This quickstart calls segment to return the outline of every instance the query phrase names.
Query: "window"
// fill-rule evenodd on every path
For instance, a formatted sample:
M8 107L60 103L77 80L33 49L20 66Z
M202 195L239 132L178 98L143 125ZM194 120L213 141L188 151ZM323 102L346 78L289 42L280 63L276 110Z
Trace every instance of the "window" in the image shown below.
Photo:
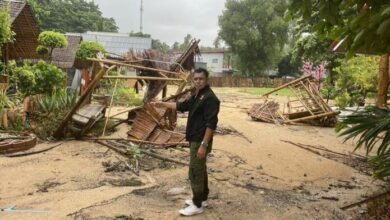
M213 58L212 61L212 63L218 63L218 58Z

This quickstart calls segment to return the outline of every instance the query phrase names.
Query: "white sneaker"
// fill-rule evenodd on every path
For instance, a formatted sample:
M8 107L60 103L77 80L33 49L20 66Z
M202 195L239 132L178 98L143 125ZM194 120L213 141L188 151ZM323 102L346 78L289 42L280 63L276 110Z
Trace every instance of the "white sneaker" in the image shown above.
M186 201L185 199L185 204L189 206L191 205L195 205L194 204L192 199L187 199ZM208 201L206 200L207 201L202 201L202 207L208 207Z
M203 213L204 210L203 207L198 208L196 205L191 205L187 207L188 208L182 209L180 210L179 213L185 216L190 216L198 214Z

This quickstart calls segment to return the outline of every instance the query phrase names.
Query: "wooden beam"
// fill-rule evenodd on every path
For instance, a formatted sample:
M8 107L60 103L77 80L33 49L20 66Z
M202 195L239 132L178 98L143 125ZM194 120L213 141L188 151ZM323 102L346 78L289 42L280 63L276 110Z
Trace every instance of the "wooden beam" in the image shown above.
M296 122L309 120L318 118L323 117L335 115L339 114L341 112L326 112L328 113L324 113L316 115L309 116L307 117L299 118L291 120L287 120L286 123L292 122Z
M181 75L183 73L179 72L174 72L166 70L161 69L153 68L142 66L137 65L129 64L126 63L109 60L104 59L88 58L87 60L109 64L120 66L133 67L131 68L137 69L148 70L157 72L166 73L177 75Z

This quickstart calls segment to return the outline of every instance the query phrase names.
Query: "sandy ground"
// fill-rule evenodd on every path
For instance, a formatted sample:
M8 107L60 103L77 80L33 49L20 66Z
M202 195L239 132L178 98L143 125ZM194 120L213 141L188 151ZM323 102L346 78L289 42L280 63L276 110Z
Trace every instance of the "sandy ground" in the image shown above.
M308 126L283 126L252 121L246 114L246 108L259 101L258 97L238 92L238 89L218 88L214 90L222 102L219 126L232 128L242 133L245 137L238 135L216 135L214 143L214 149L208 160L210 191L209 205L204 214L186 219L350 219L358 217L360 212L364 211L364 207L343 211L339 207L361 200L374 192L383 188L385 184L380 181L373 182L371 177L334 159L321 156L282 141L286 140L298 143L323 147L336 152L347 154L353 149L353 142L344 143L335 133L334 129ZM6 208L15 205L20 209L24 209L48 212L0 212L0 219L164 219L183 219L177 211L184 207L184 200L191 197L187 176L187 167L180 165L144 158L145 165L138 176L129 171L104 172L103 162L116 162L120 156L100 145L92 142L68 141L58 147L44 153L16 158L0 157L0 208ZM188 149L184 148L156 149L160 154L182 160L188 159ZM126 137L127 125L123 125L111 137ZM53 143L42 143L35 148L42 148L53 145ZM179 124L184 125L187 118L179 117ZM123 107L114 109L121 112Z

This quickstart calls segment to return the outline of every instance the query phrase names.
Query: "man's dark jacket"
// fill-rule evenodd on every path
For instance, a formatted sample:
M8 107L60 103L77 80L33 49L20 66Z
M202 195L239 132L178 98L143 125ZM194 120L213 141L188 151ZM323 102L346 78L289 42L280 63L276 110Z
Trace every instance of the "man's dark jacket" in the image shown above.
M193 95L185 101L176 103L177 110L182 112L189 111L188 119L187 123L186 132L186 140L192 142L201 142L205 134L206 128L211 128L209 129L215 130L217 126L218 120L218 115L220 106L220 102L214 93L208 85L199 91L197 95Z

